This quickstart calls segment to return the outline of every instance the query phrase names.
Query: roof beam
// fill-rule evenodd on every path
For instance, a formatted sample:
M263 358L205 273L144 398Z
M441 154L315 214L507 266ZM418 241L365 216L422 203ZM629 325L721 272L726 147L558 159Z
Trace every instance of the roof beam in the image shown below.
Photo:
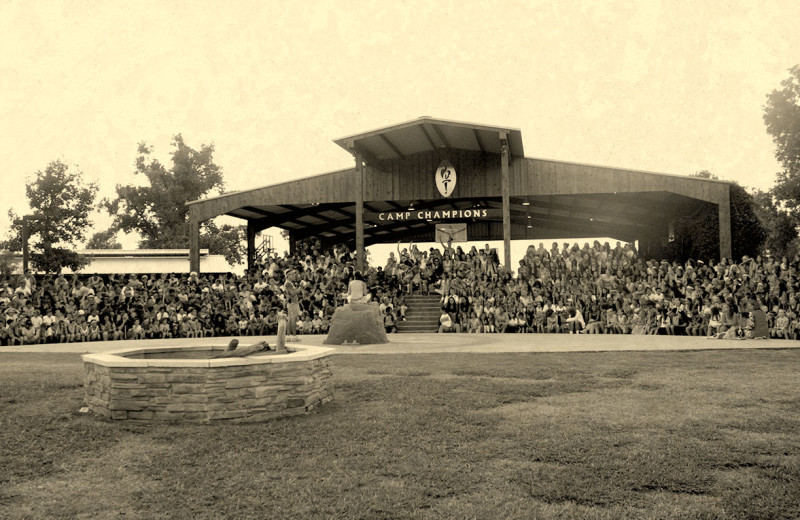
M417 241L421 238L425 239L432 234L431 241L434 241L435 237L435 229L432 224L427 226L418 226L414 228L401 231L391 231L388 233L376 234L365 237L365 244L370 245L378 243L394 243L396 240L409 239Z
M473 129L474 136L481 152L484 153L486 152L485 147L480 137L479 133L477 129Z
M365 242L371 237L399 236L402 238L403 234L413 233L414 231L434 225L425 221L404 221L391 225L383 225L379 226L373 225L365 228ZM329 231L328 227L316 226L313 230L301 232L301 236L311 236L321 230ZM355 236L355 230L351 229L346 232L340 232L338 233L348 241L350 236ZM385 233L376 234L379 231L389 231L390 236Z
M366 150L361 146L356 145L350 152L355 156L357 152L361 157L364 163L371 165L375 167L381 163L381 160L370 152Z
M436 144L436 148L450 148L449 144L437 127L434 126L429 123L424 123L422 127L431 140Z
M243 206L243 207L239 209L258 214L264 216L269 216L273 215L273 214L259 208L252 206Z
M324 224L314 225L307 225L303 228L293 229L295 239L302 239L317 235L318 234L323 231L331 233L341 237L345 237L355 233L354 229L343 222L339 223L332 222L328 222ZM339 227L347 228L347 231L336 231L336 228L341 228Z
M601 206L593 206L588 208L575 200L573 203L555 203L551 201L546 203L540 203L540 201L534 201L528 206L523 206L515 204L512 205L512 212L547 214L557 216L567 216L586 219L592 219L597 222L605 222L623 225L624 226L645 227L646 223L642 223L642 219L652 215L652 213L638 213L633 215L628 211L611 211Z
M596 222L589 222L566 218L556 218L537 216L531 216L530 219L517 216L512 217L512 224L519 224L531 225L535 228L546 228L563 230L578 233L585 232L585 236L608 236L613 233L617 235L622 233L628 236L635 236L639 230L629 228L624 230L624 226L616 225L606 225Z
M310 226L306 229L296 230L295 237L299 239L307 238L318 234L323 231L334 233L343 241L353 240L355 236L355 231L354 227L344 224L336 225L332 223L322 225ZM373 227L365 227L365 240L371 235L371 231L379 228ZM406 224L401 225L402 229L400 232L407 232L413 227ZM334 231L338 227L342 227L347 228L347 231Z
M354 219L355 218L355 214L344 210L344 206L340 207L334 208L331 210L342 215L350 219Z
M381 139L392 151L399 159L403 159L406 157L399 150L384 133L379 135Z
M520 217L520 221L538 219L536 220L549 219L577 225L585 227L600 227L619 226L627 228L631 230L636 229L640 229L648 227L647 223L630 221L624 219L606 218L602 215L595 215L591 213L579 212L569 210L546 207L531 206L521 207L515 206L511 208L511 217ZM490 205L497 207L497 203L490 202Z
M311 224L300 221L297 219L307 216L312 216L315 218L331 223L340 223L344 222L344 221L331 218L323 215L316 212L304 212L304 214L297 217L288 220L307 226L314 226L314 224ZM299 209L301 208L296 208L296 206L288 205L279 205L282 207L289 209L293 211L303 211ZM352 215L344 212L340 212L342 213L352 218ZM332 211L339 212L341 211L337 209L332 209ZM319 208L319 205L314 207Z
M266 217L254 220L253 223L257 232L274 226L278 226L285 222L295 222L303 216L314 215L324 220L332 220L327 217L316 214L326 211L336 211L341 207L345 206L345 204L324 205L310 206L306 208L301 208L291 205L281 205L279 206L290 210L283 213L274 213ZM302 225L308 225L307 223L297 222Z
M435 151L437 149L437 145L436 144L433 140L431 136L425 128L424 126L420 126L419 128L427 141L429 143L431 150Z

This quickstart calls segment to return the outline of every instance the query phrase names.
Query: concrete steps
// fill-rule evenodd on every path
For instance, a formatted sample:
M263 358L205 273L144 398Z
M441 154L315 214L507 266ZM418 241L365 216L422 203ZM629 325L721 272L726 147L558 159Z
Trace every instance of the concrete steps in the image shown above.
M428 333L437 331L441 310L440 295L436 294L432 295L412 295L406 296L406 303L408 307L406 313L406 321L399 321L397 325L398 333Z

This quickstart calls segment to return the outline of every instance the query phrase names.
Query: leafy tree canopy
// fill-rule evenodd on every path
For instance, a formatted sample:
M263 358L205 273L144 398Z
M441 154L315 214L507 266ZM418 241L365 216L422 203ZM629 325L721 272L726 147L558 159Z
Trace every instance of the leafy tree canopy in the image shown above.
M137 232L142 237L139 246L143 248L189 248L189 230L187 202L215 193L223 193L224 183L221 168L213 161L214 144L204 144L197 150L187 145L178 133L172 141L171 165L164 165L152 156L153 148L142 142L138 147L134 173L147 181L145 185L120 185L116 187L117 199L104 201L104 206L114 218L113 229L128 232ZM207 221L201 228L200 247L208 247L212 254L223 254L229 263L240 262L244 253L241 239L243 232L240 227L225 225L221 227Z
M754 210L767 232L763 248L778 256L791 256L799 252L798 235L797 227L792 216L777 204L771 192L756 191L753 196L754 200Z
M794 215L796 222L800 208L800 65L796 65L789 70L790 76L781 83L781 88L768 93L763 116L767 131L771 135L776 146L775 156L784 169L779 172L774 192L778 200L783 202Z
M76 167L71 167L58 159L50 163L44 170L39 171L26 183L26 195L31 213L37 218L28 221L29 243L32 251L31 260L36 268L46 272L59 272L62 267L80 268L89 261L71 252L76 243L84 240L86 231L91 225L89 214L93 207L98 188L95 183L86 183L83 179L83 172ZM16 213L11 209L8 214L13 224L10 237L4 244L8 249L18 251L22 248L21 226Z
M8 281L14 278L18 270L18 264L13 252L12 252L7 249L0 250L0 280Z
M732 183L730 195L731 208L732 254L734 259L740 259L745 255L754 256L760 253L769 231L759 217L759 200L736 183ZM677 257L688 257L704 259L719 257L719 238L718 233L719 223L717 207L709 205L680 226L678 233L680 237L678 244L681 250L671 253ZM692 175L696 177L718 180L718 176L707 170L703 170Z
M31 253L31 263L39 270L48 273L58 273L65 267L73 271L77 271L89 264L91 260L84 256L79 254L73 249L58 247L47 247L38 252L35 251Z
M93 234L88 241L86 245L86 249L122 249L122 245L116 240L116 232L112 227L104 231L100 231Z

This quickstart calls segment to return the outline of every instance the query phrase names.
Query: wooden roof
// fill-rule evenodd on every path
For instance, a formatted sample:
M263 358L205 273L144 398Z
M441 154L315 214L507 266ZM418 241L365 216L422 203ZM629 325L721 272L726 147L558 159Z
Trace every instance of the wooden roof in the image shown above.
M499 182L501 133L507 136L512 159L510 167L510 190L512 238L571 238L605 236L628 241L634 240L647 229L665 225L670 219L693 216L707 204L728 204L730 183L700 178L523 157L521 133L515 129L424 118L338 139L333 141L352 153L358 152L365 155L364 210L371 213L405 210L413 203L415 207L433 211L482 207L496 209L502 207ZM273 226L291 231L297 239L315 236L329 242L350 242L355 238L355 168L350 168L296 180L189 202L190 218L200 222L223 214L247 220L252 230L259 231ZM401 240L433 240L436 221L410 220L376 224L367 220L364 232L366 245ZM459 185L451 198L440 198L433 183L433 172L443 159L451 160L458 167ZM502 222L470 220L469 239L484 240L502 238Z
M497 154L501 153L500 134L506 134L508 141L511 157L524 157L524 151L520 129L500 127L438 119L424 116L418 119L337 139L333 141L350 153L360 152L364 155L366 161L400 159L417 153L446 148L458 149Z

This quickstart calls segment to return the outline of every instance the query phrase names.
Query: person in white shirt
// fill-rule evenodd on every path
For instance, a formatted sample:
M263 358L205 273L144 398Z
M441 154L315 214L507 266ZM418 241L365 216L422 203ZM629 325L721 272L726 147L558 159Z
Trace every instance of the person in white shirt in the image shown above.
M449 314L445 311L443 311L439 321L440 325L438 332L441 333L454 331L455 332L460 332L460 327L458 324L454 324Z
M364 303L369 302L371 295L368 290L367 285L361 273L357 271L354 276L354 278L348 285L347 297L348 303Z
M586 325L581 310L575 307L571 307L569 310L569 316L566 321L570 332L570 334L576 333L581 333L584 329Z

